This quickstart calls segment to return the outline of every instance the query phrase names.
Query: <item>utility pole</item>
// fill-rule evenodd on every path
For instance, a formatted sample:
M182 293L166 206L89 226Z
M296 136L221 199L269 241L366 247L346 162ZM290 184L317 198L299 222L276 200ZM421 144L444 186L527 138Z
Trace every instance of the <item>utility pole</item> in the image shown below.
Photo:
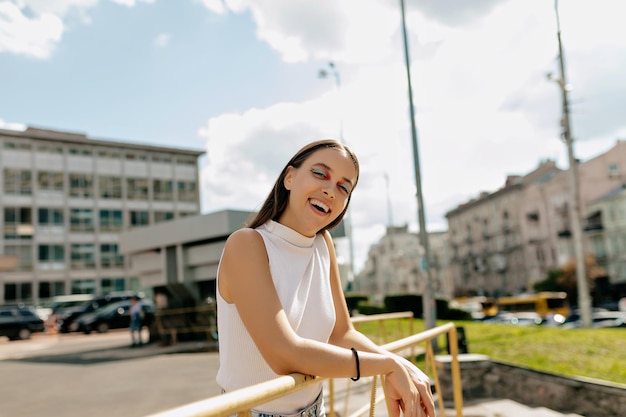
M436 306L433 294L433 286L431 270L429 266L430 256L430 250L425 218L425 210L422 191L420 169L419 155L417 137L410 70L410 62L405 17L405 9L404 0L400 0L402 20L402 25L404 46L405 64L407 77L412 135L412 141L417 204L418 210L419 234L421 244L424 250L424 262L422 262L422 267L426 275L426 284L423 296L423 313L426 329L434 328L436 325Z
M583 237L581 222L580 189L579 184L577 161L574 155L569 113L568 88L566 80L564 57L562 45L559 14L558 7L558 0L555 0L555 8L557 28L557 38L558 42L560 79L555 80L560 87L562 98L562 120L561 122L563 130L562 135L567 147L569 163L569 212L576 264L576 273L578 296L578 307L583 328L592 328L591 305L588 286L586 278L586 268L584 260ZM551 74L548 74L548 78L552 79Z
M344 139L343 114L343 98L341 92L341 79L340 74L333 61L328 61L328 69L320 69L318 73L318 78L327 78L330 74L334 75L337 98L339 102L339 142L344 145L346 144ZM348 208L342 221L343 221L345 233L348 239L349 251L349 265L347 281L346 285L354 285L353 281L355 277L354 268L354 247L352 227L352 219L350 207Z

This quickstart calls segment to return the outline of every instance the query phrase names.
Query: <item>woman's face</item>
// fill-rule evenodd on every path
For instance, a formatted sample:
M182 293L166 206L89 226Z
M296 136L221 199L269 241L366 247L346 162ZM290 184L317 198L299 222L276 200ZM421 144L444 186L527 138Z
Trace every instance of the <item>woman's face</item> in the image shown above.
M348 154L342 150L334 148L323 148L316 151L307 158L299 168L289 167L284 182L284 187L290 191L289 201L285 210L278 221L306 236L312 236L329 224L339 216L345 208L354 185L357 180L354 163Z

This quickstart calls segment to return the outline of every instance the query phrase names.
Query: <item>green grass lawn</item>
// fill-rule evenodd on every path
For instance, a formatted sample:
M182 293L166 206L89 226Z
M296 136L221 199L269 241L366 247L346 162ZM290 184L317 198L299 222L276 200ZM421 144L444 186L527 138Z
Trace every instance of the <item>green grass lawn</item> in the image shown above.
M503 324L495 324L466 321L455 322L456 327L464 327L469 353L486 354L493 360L560 375L588 377L622 384L626 384L626 328L588 329L564 329L540 326L519 326ZM408 320L403 324L404 334L399 335L398 324L394 321L387 321L385 325L386 340L381 340L380 332L376 323L362 323L359 329L379 343L386 342L408 335ZM416 333L424 330L423 320L414 320L414 329ZM446 337L439 337L438 348L446 354ZM449 323L442 320L438 325Z

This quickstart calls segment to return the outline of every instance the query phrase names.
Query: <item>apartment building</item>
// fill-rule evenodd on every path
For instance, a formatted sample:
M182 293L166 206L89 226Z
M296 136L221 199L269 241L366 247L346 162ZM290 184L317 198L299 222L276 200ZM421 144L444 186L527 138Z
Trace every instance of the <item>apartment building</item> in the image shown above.
M408 225L401 226L387 226L386 233L378 242L369 249L368 256L364 267L357 277L355 288L358 292L374 296L380 303L387 294L400 294L404 293L423 294L427 284L427 276L423 268L422 262L424 252L419 240L419 234L408 231ZM451 282L448 271L449 257L447 238L447 232L429 232L430 261L429 266L433 283L433 289L437 298L449 298L451 291Z
M553 161L543 161L536 170L524 176L509 176L503 188L491 193L484 192L476 199L461 205L447 213L452 254L452 269L455 285L455 295L464 295L474 293L496 296L531 289L534 282L545 279L548 270L559 267L574 256L573 243L569 215L569 172L558 169ZM615 146L599 156L578 164L581 205L584 217L583 226L590 221L585 214L591 202L624 182L623 172L626 167L626 142L618 141ZM590 253L589 238L584 238L585 253Z
M140 289L139 281L131 272L129 262L119 251L119 237L122 232L196 214L200 212L198 159L203 151L135 144L90 138L79 133L29 128L23 131L0 130L0 222L3 232L0 238L0 252L4 267L0 271L0 304L18 302L39 303L56 295L74 293L105 293L115 290Z

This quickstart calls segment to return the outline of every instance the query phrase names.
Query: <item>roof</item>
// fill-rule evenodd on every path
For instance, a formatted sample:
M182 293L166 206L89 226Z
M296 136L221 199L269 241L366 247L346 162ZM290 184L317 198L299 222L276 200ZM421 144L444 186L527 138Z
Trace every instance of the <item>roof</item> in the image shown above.
M29 127L23 131L16 130L0 129L0 136L22 139L46 140L69 143L72 144L91 145L107 147L113 147L137 150L152 151L194 156L197 157L204 154L205 150L197 150L174 147L157 146L123 141L117 141L92 138L84 133L54 130L33 127Z

